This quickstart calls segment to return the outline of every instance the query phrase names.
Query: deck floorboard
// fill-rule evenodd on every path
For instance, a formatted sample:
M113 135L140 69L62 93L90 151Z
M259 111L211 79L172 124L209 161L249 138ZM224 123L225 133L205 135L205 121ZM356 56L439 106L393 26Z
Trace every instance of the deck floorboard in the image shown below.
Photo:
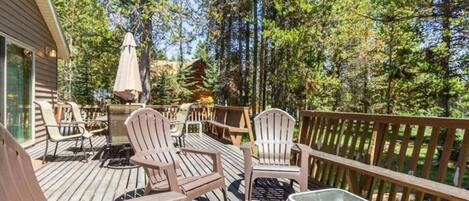
M105 137L97 136L92 139L96 155L88 155L88 162L84 162L82 152L75 153L75 142L64 142L59 144L56 158L51 157L55 148L55 143L50 143L48 150L48 163L36 171L37 178L48 200L53 201L120 201L142 196L146 180L143 169L139 167L119 169L107 167L126 154L111 152L103 153L104 160L99 160L105 145ZM188 135L186 141L187 147L216 150L221 152L226 184L228 189L227 200L244 200L244 178L243 158L241 150L235 146L223 143L208 135L204 134L200 137L196 135ZM259 179L254 188L252 198L256 200L285 200L289 194L299 190L299 186L295 183L292 190L287 180L279 179ZM195 154L180 154L180 161L183 176L192 176L205 174L211 171L212 165L211 159L207 156ZM42 142L26 150L33 159L42 159L46 143ZM216 190L198 198L198 200L223 200L222 190ZM314 185L310 185L309 189L318 188ZM88 148L90 144L86 143L84 147Z

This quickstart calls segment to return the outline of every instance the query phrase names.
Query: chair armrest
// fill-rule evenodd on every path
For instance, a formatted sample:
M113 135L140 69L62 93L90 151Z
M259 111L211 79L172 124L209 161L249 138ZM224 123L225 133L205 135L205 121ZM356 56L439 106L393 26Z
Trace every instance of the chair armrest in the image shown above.
M186 196L184 194L177 192L169 191L171 192L167 192L150 195L146 195L138 198L131 199L131 201L156 201L160 200L169 201L184 201L186 200Z
M86 129L83 126L77 125L81 123L71 122L61 122L60 124L56 125L45 125L45 127L50 127L67 128L78 128L80 131L81 135L85 134Z
M215 155L220 153L217 151L205 149L201 149L187 148L181 148L181 151L193 153L198 154L208 155L210 156Z
M82 121L73 121L69 122L65 121L63 121L58 124L60 125L75 125L82 124L86 124L86 122Z
M294 148L298 148L298 149L300 152L309 154L310 153L312 149L308 146L303 144L297 143L295 143L296 147ZM292 149L294 149L293 147Z
M297 145L293 147L296 147L291 149L295 150L295 148L297 148L300 154L300 158L299 165L302 171L303 172L307 172L309 167L309 160L310 154L312 149L308 146L303 144L297 143L294 144Z
M244 162L244 171L246 172L250 172L252 168L253 163L252 158L252 150L254 143L255 142L249 142L242 144L240 147L243 152Z
M171 163L163 163L152 160L146 159L143 154L136 154L130 158L130 162L133 164L141 166L145 168L155 169L158 170L164 170L173 168L174 165Z
M221 157L220 152L212 150L201 149L185 148L181 148L181 151L186 152L192 153L199 154L207 155L211 157L213 162L213 171L218 173L223 176L223 171Z
M254 142L246 142L248 143L243 143L240 147L240 148L243 152L245 151L249 151L249 152L251 151L254 144Z
M173 120L175 121L170 121L170 124L183 124L185 123L177 120Z
M106 121L102 120L90 119L84 119L83 122L88 125L93 124L102 124L107 122L107 119Z

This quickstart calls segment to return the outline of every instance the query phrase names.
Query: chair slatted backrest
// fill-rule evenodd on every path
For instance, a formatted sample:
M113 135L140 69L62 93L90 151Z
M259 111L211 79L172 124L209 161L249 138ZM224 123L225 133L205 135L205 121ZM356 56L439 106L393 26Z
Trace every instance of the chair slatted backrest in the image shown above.
M84 128L86 127L85 123L84 123L84 119L83 119L81 114L80 107L74 102L70 102L72 101L66 103L69 104L71 106L71 110L74 121L83 122L83 123L78 124L78 126L80 126Z
M140 105L108 105L107 109L108 111L108 123L109 143L114 144L129 143L129 141L127 135L127 131L124 126L124 124L125 120L129 117L132 112L138 109L142 108L142 106Z
M133 148L137 154L141 152L147 154L147 159L165 163L173 163L177 170L179 167L178 161L176 153L177 149L175 148L171 137L169 120L157 111L149 108L142 108L133 112L125 122L129 139ZM147 173L152 183L157 183L165 179L164 172L146 169Z
M2 124L0 124L0 200L5 201L47 201L39 185L33 169L30 157L24 150L15 140Z
M212 120L213 108L212 106L209 106L197 104L192 104L191 107L188 118L189 121L197 121L201 122L203 121Z
M290 156L293 143L293 134L295 123L295 119L286 112L279 109L268 109L254 118L254 122L256 137L256 143L258 147L260 164L267 165L290 165Z
M72 117L71 106L67 104L61 103L57 103L53 105L53 111L55 118L57 122L70 122L72 121Z
M177 119L177 115L179 111L180 106L176 105L147 105L146 108L151 108L159 112L170 121L174 121Z
M182 123L176 125L177 132L181 132L184 133L185 131L185 123L188 119L189 114L191 107L192 104L188 103L187 103L179 106L179 109L176 115L176 121Z
M46 128L48 136L52 139L58 139L62 136L58 126L58 124L55 118L54 113L52 107L52 105L46 101L35 101L35 102L39 107L44 124L47 125Z
M99 116L101 115L101 107L98 105L85 105L80 108L80 112L82 113L84 118L89 121L93 121L94 120Z
M466 174L469 151L469 119L440 118L436 117L417 117L352 113L325 112L319 111L300 111L301 121L299 142L310 146L315 149L340 156L375 165L388 169L459 187L469 187L469 179L462 175ZM311 176L320 182L336 187L344 188L347 184L341 168L327 163L312 163ZM390 200L394 200L399 192L400 187L381 180L375 184L370 179L363 185L368 191L367 197L372 198L374 190L378 190L377 199L382 199L385 194L389 194ZM409 188L405 187L401 190L403 200L407 200L412 192ZM416 192L416 200L422 200L425 195L421 192ZM455 150L459 150L459 154L455 154ZM388 184L391 188L384 188ZM459 138L461 142L455 142Z

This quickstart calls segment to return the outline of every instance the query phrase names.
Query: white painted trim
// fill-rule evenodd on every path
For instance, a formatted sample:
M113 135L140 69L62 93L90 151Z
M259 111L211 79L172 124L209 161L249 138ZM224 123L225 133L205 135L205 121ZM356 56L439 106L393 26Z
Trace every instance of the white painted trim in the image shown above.
M0 31L0 36L4 38L4 42L3 47L5 52L3 53L5 54L3 60L4 58L4 61L2 65L0 65L0 68L4 68L2 70L3 73L1 81L3 82L1 86L4 88L0 89L1 92L5 93L6 89L6 85L7 75L5 71L6 67L5 67L7 63L6 58L6 38L2 36ZM0 118L0 123L5 124L6 124L6 107L4 107L1 105L0 104L0 108L2 108L2 111L0 111L3 115L1 120ZM0 103L6 104L6 95L4 94L2 98L3 99ZM2 56L1 54L0 57Z
M32 63L32 67L31 72L32 72L31 77L31 83L30 81L31 87L31 100L30 104L31 110L30 109L31 114L30 117L32 137L31 144L28 144L30 143L21 146L26 147L36 144L36 121L35 123L36 115L36 106L34 102L36 98L35 93L36 87L36 51L33 51Z
M23 48L25 48L31 50L34 54L36 53L36 49L33 46L29 45L28 44L17 39L12 36L9 35L5 33L0 31L0 36L4 37L6 40L11 42Z

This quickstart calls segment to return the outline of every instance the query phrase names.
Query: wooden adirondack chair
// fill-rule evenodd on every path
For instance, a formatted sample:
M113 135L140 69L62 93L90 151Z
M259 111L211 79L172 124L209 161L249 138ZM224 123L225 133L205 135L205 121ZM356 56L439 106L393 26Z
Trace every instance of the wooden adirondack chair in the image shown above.
M104 131L108 128L107 127L103 122L92 120L85 120L82 118L79 106L74 102L70 102L72 101L66 103L69 105L70 105L74 121L78 123L77 125L82 127L86 129L86 133L87 132L93 135ZM99 126L101 128L91 130L87 129L93 127L91 126L97 127L95 126Z
M0 201L45 201L47 200L42 191L34 172L30 157L20 145L15 140L10 133L6 130L2 124L0 124ZM169 193L142 197L132 200L135 201L165 200L172 201L178 201L185 200L185 196L176 192L167 192Z
M92 142L90 138L93 134L88 132L83 126L79 126L83 122L60 122L60 124L56 121L52 107L52 105L46 101L33 101L38 105L41 112L42 118L45 124L46 131L47 131L45 152L43 158L43 163L45 163L47 154L48 146L49 141L57 143L56 144L53 157L55 157L59 142L70 141L76 141L75 146L77 146L78 141L81 141L81 147L84 157L87 162L86 153L83 146L85 139L88 139L90 144L90 148L94 156L94 152ZM63 128L67 128L64 130L72 131L72 133L68 133L68 135L62 135L60 131Z
M254 124L256 136L256 141L253 143L246 143L241 146L244 154L245 184L245 200L251 200L252 186L255 179L260 177L275 178L286 178L298 181L301 191L306 191L308 182L308 171L309 147L298 143L293 143L293 132L295 124L295 119L287 113L279 109L270 109L261 113L254 118ZM290 161L291 150L297 147L300 151L300 166L291 165ZM254 145L257 145L259 153L259 164L253 164L251 152Z
M192 200L197 197L218 188L222 189L226 201L226 187L221 162L220 153L215 151L186 148L178 149L174 147L171 137L169 120L157 111L149 108L142 108L132 113L125 123L130 142L136 154L131 158L131 162L144 168L149 179L145 190L145 194L152 192L160 192L169 190L183 193L187 196L187 200ZM180 169L177 153L179 150L188 153L202 154L210 156L213 161L213 172L207 175L181 178L177 178L177 173Z
M171 136L176 139L177 144L181 147L185 147L185 135L187 131L187 126L186 124L188 117L189 112L192 104L187 103L185 104L180 105L179 109L176 115L176 121L170 122L171 128Z

